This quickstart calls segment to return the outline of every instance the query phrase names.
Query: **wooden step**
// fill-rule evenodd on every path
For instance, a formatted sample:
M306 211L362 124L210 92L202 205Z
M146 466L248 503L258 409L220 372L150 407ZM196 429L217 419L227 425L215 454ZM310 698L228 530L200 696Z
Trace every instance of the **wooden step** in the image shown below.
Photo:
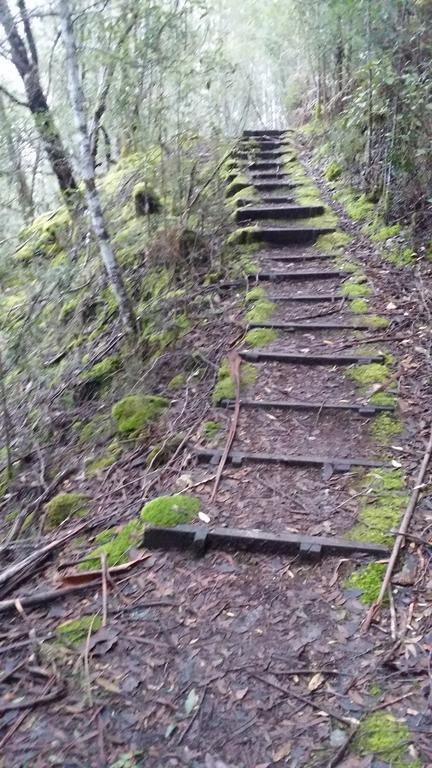
M274 351L258 350L241 350L240 355L243 360L253 362L279 362L287 364L310 365L328 365L335 366L364 365L374 363L383 363L384 359L383 355L370 356L350 354L322 354L292 353L281 350Z
M269 328L277 330L293 331L322 330L370 330L371 326L366 320L357 319L351 321L347 320L335 321L306 321L280 322L276 321L260 322L253 322L248 324L248 329L259 328Z
M254 180L253 185L258 192L269 192L277 190L286 189L294 189L297 185L296 183L291 181L287 176L284 180L270 180L272 181L264 180Z
M294 227L256 227L252 230L246 229L244 242L262 242L277 245L284 245L304 243L314 243L321 235L330 234L335 231L335 227L324 226L320 227Z
M292 129L256 129L254 130L243 130L243 137L248 138L276 137L282 137L287 133L292 132Z
M276 282L280 281L307 280L321 280L339 278L344 278L348 276L347 274L339 270L329 270L325 271L319 270L293 270L281 272L282 271L272 271L260 270L254 277L259 280Z
M322 215L325 209L323 205L311 205L307 206L295 205L273 204L275 205L253 205L241 208L237 208L235 215L236 222L242 222L265 219L282 219L309 218L315 216Z
M146 527L143 540L143 546L148 549L184 550L191 549L195 555L203 556L208 549L238 550L264 554L285 555L295 555L303 559L316 560L323 555L350 556L361 554L381 558L388 557L390 551L385 546L373 543L361 542L330 536L309 536L305 534L284 533L277 534L257 529L244 529L209 527L201 525L180 525L173 527Z
M296 262L322 260L330 260L334 259L334 255L323 253L306 253L300 254L294 253L290 255L285 252L281 255L277 253L273 254L270 252L265 254L265 258L271 261L290 262Z
M268 410L318 411L319 412L335 411L352 412L362 416L373 416L385 412L393 413L395 409L393 405L384 406L373 405L358 403L340 403L323 401L319 402L292 400L285 400L281 401L271 400L260 400L240 398L240 408ZM235 400L221 400L217 405L231 409L235 407Z
M355 467L374 468L390 466L378 460L361 457L340 457L292 454L264 453L256 453L235 450L228 453L227 461L235 466L240 467L245 463L274 464L281 464L287 466L308 466L323 467L328 466L332 467L333 471L338 473L349 472ZM193 452L199 461L207 461L213 464L219 464L224 451L197 446L193 448Z
M322 294L316 293L312 294L306 293L297 294L284 296L276 295L278 296L268 295L267 297L270 302L283 302L316 303L326 303L330 302L332 303L344 301L345 297L338 293Z

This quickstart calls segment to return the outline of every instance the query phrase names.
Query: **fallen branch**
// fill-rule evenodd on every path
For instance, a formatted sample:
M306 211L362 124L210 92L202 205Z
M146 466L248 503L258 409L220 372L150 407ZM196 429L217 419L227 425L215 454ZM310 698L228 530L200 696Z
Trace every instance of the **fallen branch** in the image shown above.
M235 401L234 412L232 417L229 431L217 471L213 488L210 499L210 503L214 501L225 465L232 445L234 440L237 429L240 411L240 380L241 358L238 352L235 350L228 353L228 363L233 380L235 384Z
M16 702L11 702L4 705L0 704L0 714L12 710L29 709L58 700L66 694L67 688L66 684L62 683L59 687L48 693L41 695L38 697L32 697Z
M37 592L31 595L25 596L18 598L12 598L0 601L0 614L15 609L18 599L23 608L30 608L52 602L56 600L77 592L96 587L98 582L96 580L89 583L66 587L61 589L44 591Z
M431 428L430 436L420 468L415 485L398 532L388 564L378 597L374 604L370 608L363 624L363 629L367 630L379 611L390 584L393 573L401 548L405 541L405 535L407 531L414 513L432 453L432 430Z

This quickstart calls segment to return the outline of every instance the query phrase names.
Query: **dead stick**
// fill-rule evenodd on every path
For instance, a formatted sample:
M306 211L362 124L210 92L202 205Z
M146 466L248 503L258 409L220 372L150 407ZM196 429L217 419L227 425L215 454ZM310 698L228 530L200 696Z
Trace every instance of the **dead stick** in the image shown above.
M235 401L234 412L232 417L229 431L217 471L215 481L210 499L210 503L214 501L228 456L236 434L240 410L240 379L241 357L235 349L228 354L228 363L232 377L235 384Z
M270 686L290 697L294 698L315 710L322 712L335 719L347 726L352 727L354 721L340 716L332 710L327 709L321 705L306 697L296 693L270 680L252 672L251 676L265 684Z
M66 693L66 685L64 684L49 693L36 697L25 699L21 701L8 703L9 704L0 705L0 713L2 713L13 710L28 709L58 700L60 698Z
M379 611L390 584L393 572L410 523L417 504L420 493L432 453L432 430L431 428L430 436L417 478L417 480L412 493L396 538L377 600L371 607L365 619L363 626L364 630L368 629Z
M108 601L107 570L107 557L105 552L101 554L101 565L102 587L102 626L106 628L108 616L108 610L107 605Z
M23 607L27 608L45 604L56 600L77 592L91 588L95 589L98 588L97 580L91 583L76 585L55 590L43 591L27 596L20 597L20 601ZM16 598L12 598L6 600L0 601L0 613L6 612L15 608L16 604Z

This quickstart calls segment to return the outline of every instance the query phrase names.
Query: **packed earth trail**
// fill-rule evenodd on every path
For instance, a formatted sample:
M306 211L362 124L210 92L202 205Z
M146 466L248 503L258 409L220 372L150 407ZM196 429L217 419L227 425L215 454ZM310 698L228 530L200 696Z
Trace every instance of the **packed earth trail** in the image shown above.
M227 173L227 198L233 206L235 228L229 242L238 251L247 277L222 285L221 294L234 296L246 291L246 335L229 353L217 380L207 443L195 434L188 447L187 486L201 502L200 518L174 527L154 526L146 528L140 564L110 589L107 624L92 635L89 627L77 658L49 647L50 627L63 612L54 604L29 614L19 605L10 619L16 632L14 643L0 650L9 663L0 676L3 687L32 651L33 673L43 675L48 662L69 671L68 693L58 686L58 700L21 711L5 706L0 710L1 766L151 768L267 768L274 767L417 768L430 764L430 716L428 712L429 639L408 654L404 645L414 647L413 609L397 639L394 634L395 598L368 632L362 629L368 606L379 590L397 527L407 501L399 440L401 430L395 384L395 350L386 342L387 320L376 313L368 266L349 252L347 234L339 230L337 219L305 184L290 131L246 131L239 141ZM81 613L93 614L101 595L81 597ZM412 603L401 585L399 620ZM233 370L237 358L239 378L237 387ZM422 460L417 450L414 466Z

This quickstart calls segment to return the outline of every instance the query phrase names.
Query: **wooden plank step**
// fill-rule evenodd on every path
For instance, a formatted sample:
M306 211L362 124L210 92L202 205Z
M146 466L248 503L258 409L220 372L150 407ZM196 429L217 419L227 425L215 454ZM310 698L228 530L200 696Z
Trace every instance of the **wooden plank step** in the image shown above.
M321 260L331 260L335 258L332 254L320 253L290 254L285 252L284 254L272 253L265 254L265 258L269 260L279 261L284 262L291 262L295 261L297 262Z
M282 189L292 189L296 187L296 183L291 181L287 178L283 181L279 180L269 181L254 180L253 185L258 192L279 190Z
M329 270L325 271L319 270L296 270L280 272L282 271L268 271L262 270L254 276L257 280L268 281L277 281L308 280L315 280L341 278L347 277L347 273L340 270Z
M337 321L320 321L315 320L307 321L280 322L276 321L260 322L252 322L248 324L248 329L259 328L269 328L290 331L325 330L371 330L371 325L364 319Z
M279 172L283 164L282 160L254 160L247 165L246 170L250 172L272 171Z
M280 137L289 132L292 132L292 129L260 129L250 130L245 129L247 130L243 130L243 137L247 138L276 137Z
M280 350L275 351L257 350L241 350L240 355L243 360L253 362L278 362L290 364L311 365L329 365L333 366L338 365L347 366L357 364L383 363L384 359L383 355L370 356L351 354L323 354L291 353Z
M289 181L289 177L284 170L273 170L271 171L254 171L250 172L250 176L253 184L257 181L276 181L285 180Z
M275 400L259 400L240 398L240 406L244 408L270 410L318 411L319 412L334 411L353 412L363 416L372 416L384 412L394 412L395 408L392 405L384 406L355 403L315 402L310 401L288 400L279 401ZM221 400L218 405L231 409L235 407L235 400Z
M290 555L296 554L302 558L315 560L324 555L350 556L362 554L380 558L389 556L389 550L383 545L365 542L358 542L338 537L325 536L313 536L291 533L276 534L256 529L245 529L210 527L199 525L181 525L173 527L147 527L144 533L143 544L147 549L177 549L182 550L191 549L198 555L204 555L207 549L222 549L239 550L265 554Z
M335 227L324 226L320 227L302 226L304 227L284 227L254 227L253 230L246 229L246 241L263 242L279 245L285 245L301 243L314 243L321 235L330 234L335 231Z
M241 467L246 462L264 464L281 464L287 466L300 466L331 467L334 472L342 473L349 472L355 467L374 468L392 466L377 460L373 460L362 457L356 457L342 458L327 456L267 453L255 453L244 451L230 451L226 461L237 467ZM222 450L196 446L192 450L199 461L206 461L212 464L219 464L223 454Z
M329 302L333 303L344 300L346 298L339 293L321 294L317 293L313 294L302 293L302 294L282 296L267 295L268 301L277 302L321 303L320 302L326 303Z
M235 218L237 222L243 222L264 219L283 219L306 218L320 215L324 213L324 206L318 205L303 206L299 205L268 204L266 205L253 205L236 209Z
M283 196L267 197L262 197L258 203L255 198L245 199L247 198L241 199L237 198L235 204L237 208L242 208L248 206L256 206L260 203L267 205L289 205L294 203L294 199L292 196L284 195Z

